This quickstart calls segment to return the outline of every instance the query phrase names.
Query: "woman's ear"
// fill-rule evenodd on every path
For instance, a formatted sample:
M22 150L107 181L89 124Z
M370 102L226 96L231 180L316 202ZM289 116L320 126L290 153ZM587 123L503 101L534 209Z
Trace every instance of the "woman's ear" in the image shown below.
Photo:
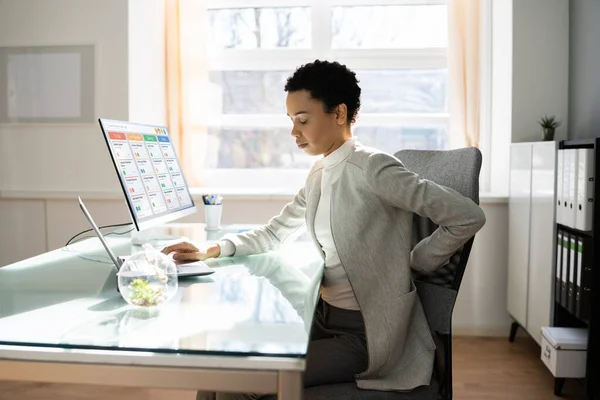
M347 107L345 104L341 104L336 107L336 113L335 111L336 117L336 122L339 126L340 125L346 124L347 120Z

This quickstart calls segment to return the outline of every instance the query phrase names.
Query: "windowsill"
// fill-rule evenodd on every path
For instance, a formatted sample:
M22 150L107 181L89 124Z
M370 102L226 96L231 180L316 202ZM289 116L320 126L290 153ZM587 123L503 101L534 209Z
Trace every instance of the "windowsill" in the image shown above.
M201 197L202 194L209 193L219 193L225 198L236 200L291 200L296 195L298 191L290 188L284 189L262 188L215 188L207 187L205 188L191 188L190 190L193 196Z
M244 200L248 199L249 200L291 200L296 195L297 191L290 189L281 190L265 189L237 188L218 189L214 188L192 188L191 191L194 198L199 197L205 193L218 193L222 195L226 198ZM480 204L508 203L508 196L501 194L485 192L480 192Z
M123 193L120 191L62 191L40 190L6 190L0 192L0 199L45 200L76 200L77 196L81 196L84 200L123 200ZM287 189L282 190L266 189L240 188L217 189L215 188L197 188L189 188L194 200L201 203L201 195L207 193L220 193L225 199L238 200L268 201L277 200L283 200L290 201L298 191ZM508 195L481 192L480 195L480 204L499 204L508 202Z

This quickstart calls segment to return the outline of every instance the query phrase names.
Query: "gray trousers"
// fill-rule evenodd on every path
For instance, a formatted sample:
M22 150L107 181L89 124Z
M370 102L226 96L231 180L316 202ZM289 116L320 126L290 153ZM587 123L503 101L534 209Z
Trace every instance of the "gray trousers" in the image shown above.
M368 368L368 357L364 322L360 311L355 311L337 308L320 299L315 315L311 333L304 376L304 386L308 387L339 383L354 382L355 376ZM267 396L255 394L225 393L198 392L197 400L213 399L220 400L236 400L275 399L276 396Z

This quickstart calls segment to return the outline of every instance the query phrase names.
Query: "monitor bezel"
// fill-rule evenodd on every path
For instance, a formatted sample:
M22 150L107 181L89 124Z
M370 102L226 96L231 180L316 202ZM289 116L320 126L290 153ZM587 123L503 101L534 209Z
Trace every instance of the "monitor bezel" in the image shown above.
M126 121L99 118L98 120L111 160L119 181L131 219L137 231L141 231L158 225L167 223L196 213L197 209L195 202L191 193L181 165L177 151L173 145L173 150L181 171L181 175L184 181L187 190L191 200L191 206L162 215L139 222L135 214L132 202L127 193L127 189L125 181L119 172L118 163L113 152L110 144L107 130L105 128L105 124L124 124L145 127L165 129L170 139L172 138L167 127L163 125L153 124L148 124Z

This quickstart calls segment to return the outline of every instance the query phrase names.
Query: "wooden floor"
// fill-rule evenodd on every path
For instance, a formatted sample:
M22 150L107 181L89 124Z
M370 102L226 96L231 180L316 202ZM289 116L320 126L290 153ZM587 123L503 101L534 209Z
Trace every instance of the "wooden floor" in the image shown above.
M528 337L517 337L514 343L510 343L507 338L470 338L465 337L454 339L453 344L454 386L454 399L461 400L543 400L558 399L581 400L585 399L583 386L575 380L566 380L562 398L554 396L554 378L540 359L540 348L534 340Z
M553 378L540 359L540 349L531 338L520 337L512 344L505 338L484 338L460 337L454 339L454 400L541 400L560 399L553 395ZM0 382L0 400L152 400L194 400L195 396L193 392L139 389L127 389L110 387L52 384L36 384L17 382ZM564 399L575 400L584 400L582 385L575 381L566 381Z

